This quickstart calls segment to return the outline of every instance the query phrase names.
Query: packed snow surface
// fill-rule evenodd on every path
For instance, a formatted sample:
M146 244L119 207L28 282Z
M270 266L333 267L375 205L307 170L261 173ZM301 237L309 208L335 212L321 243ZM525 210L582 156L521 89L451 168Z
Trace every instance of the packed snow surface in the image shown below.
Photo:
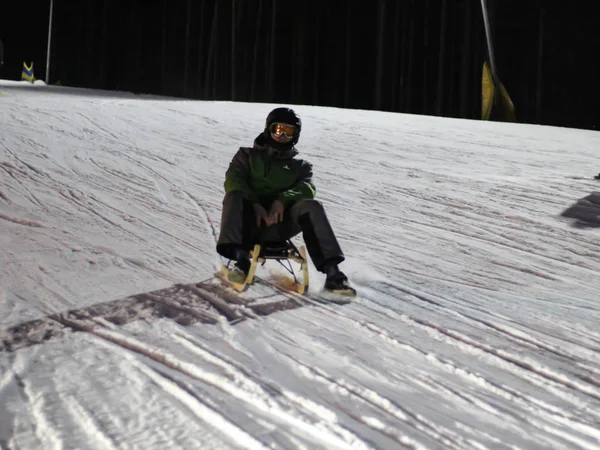
M600 449L600 228L561 216L563 211L600 188L593 175L599 172L599 132L518 124L509 124L296 105L304 123L298 149L314 166L317 197L324 205L347 259L341 266L358 290L358 297L348 306L317 302L324 277L310 265L310 295L299 299L260 283L239 297L223 289L215 275L224 261L214 252L220 224L224 174L237 148L252 145L273 105L175 99L0 81L0 449L570 449ZM271 261L257 272L278 284L286 272Z

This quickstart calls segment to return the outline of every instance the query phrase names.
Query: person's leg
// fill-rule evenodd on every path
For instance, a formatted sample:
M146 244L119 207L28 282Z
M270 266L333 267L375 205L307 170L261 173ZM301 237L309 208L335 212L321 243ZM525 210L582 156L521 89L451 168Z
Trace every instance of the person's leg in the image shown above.
M243 192L239 191L232 191L226 195L223 201L223 205L220 232L217 244L217 252L224 257L229 259L238 261L249 258L248 253L253 244L254 236L256 228L252 205L246 200Z
M303 237L312 260L317 270L326 274L325 290L340 294L353 296L357 293L349 284L347 276L337 267L345 258L327 216L322 204L316 200L302 200L292 206L289 210L289 221L292 227L297 227L301 229Z
M299 229L303 232L303 237L312 260L317 270L327 273L330 268L335 267L342 262L345 258L327 216L322 204L316 200L303 200L298 202L289 208L290 229Z
M355 295L356 291L351 287L345 274L337 267L345 258L324 210L323 205L318 200L302 200L285 210L283 221L278 224L261 229L261 241L266 244L283 242L302 232L307 249L316 268L326 274L325 290L346 295Z

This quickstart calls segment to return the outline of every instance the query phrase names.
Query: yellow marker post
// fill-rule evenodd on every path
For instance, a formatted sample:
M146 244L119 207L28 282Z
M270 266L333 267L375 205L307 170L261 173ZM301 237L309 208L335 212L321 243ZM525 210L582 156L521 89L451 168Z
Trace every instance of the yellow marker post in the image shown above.
M21 81L27 81L31 83L34 83L35 79L34 72L33 63L32 61L29 67L28 67L26 63L27 62L23 62L23 68L21 77Z

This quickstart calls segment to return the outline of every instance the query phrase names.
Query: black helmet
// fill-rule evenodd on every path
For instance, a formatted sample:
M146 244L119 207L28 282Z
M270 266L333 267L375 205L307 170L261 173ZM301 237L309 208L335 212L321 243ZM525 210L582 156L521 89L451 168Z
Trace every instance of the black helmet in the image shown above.
M286 145L291 147L298 142L301 130L302 124L300 117L294 110L286 107L280 107L271 111L267 117L265 127L265 136L270 139L270 126L274 123L281 123L295 126L296 130L291 142Z

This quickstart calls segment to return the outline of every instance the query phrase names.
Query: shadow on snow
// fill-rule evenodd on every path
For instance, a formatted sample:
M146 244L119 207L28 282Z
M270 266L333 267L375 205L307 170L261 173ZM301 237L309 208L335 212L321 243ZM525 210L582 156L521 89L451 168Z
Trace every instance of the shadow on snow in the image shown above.
M135 321L143 320L148 322L165 318L185 327L198 323L207 324L215 324L221 321L236 324L247 319L253 319L280 311L298 308L305 304L300 298L277 290L272 287L256 284L247 292L240 294L227 289L215 276L214 277L199 283L185 284L177 284L167 288L139 294L49 316L19 324L0 332L0 352L10 352L61 337L67 332L78 331L87 331L95 327L109 328L113 326L122 326Z

